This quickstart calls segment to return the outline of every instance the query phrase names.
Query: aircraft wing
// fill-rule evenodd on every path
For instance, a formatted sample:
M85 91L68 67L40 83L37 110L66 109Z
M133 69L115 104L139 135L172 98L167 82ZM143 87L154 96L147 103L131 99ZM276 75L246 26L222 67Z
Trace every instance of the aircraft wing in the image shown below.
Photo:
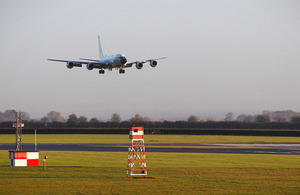
M126 63L124 66L124 68L132 67L133 63L134 64L136 65L140 63L144 65L145 64L148 62L150 63L157 60L165 59L168 57L161 57L159 58L151 59L143 61L138 61Z
M50 61L64 62L68 63L71 62L75 64L81 65L84 64L88 64L89 62L82 61L78 61L66 60L52 59L46 59Z
M166 59L168 57L161 57L159 58L147 60L145 61L147 62L151 61L156 60Z
M96 62L99 62L99 60L91 59L83 58L79 58L80 60L84 60Z
M131 66L137 62L129 62L131 63L127 63L124 65L124 69L125 68L133 67Z
M78 61L66 60L52 59L48 59L46 60L53 61L62 62L71 63L75 66L82 67L82 64L87 64L91 63L95 66L99 67L103 67L103 68L107 65L109 64L105 63L102 63L98 61L94 60L93 62L89 61Z

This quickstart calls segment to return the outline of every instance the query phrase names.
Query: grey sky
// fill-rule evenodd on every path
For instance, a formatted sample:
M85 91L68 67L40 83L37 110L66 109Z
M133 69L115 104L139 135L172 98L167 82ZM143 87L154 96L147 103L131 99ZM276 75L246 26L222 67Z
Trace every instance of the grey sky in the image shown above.
M73 112L79 115L85 115L89 117L99 117L106 120L115 112L119 113L123 119L128 119L137 113L154 118L188 116L192 114L200 115L224 115L228 112L241 113L259 113L263 110L282 110L291 109L300 112L300 90L298 85L300 81L300 1L281 0L209 1L137 1L101 1L33 0L25 1L1 0L0 5L0 78L1 85L0 111L12 108L28 112L33 117L45 116L51 110L59 111L65 116ZM106 55L122 53L131 61L167 56L167 60L161 60L156 68L145 66L141 71L135 68L127 69L125 75L120 75L117 71L107 72L100 76L96 70L90 71L85 68L66 69L65 64L47 61L46 58L69 59L75 60L80 57L98 58L97 37L98 33L101 37L103 51Z

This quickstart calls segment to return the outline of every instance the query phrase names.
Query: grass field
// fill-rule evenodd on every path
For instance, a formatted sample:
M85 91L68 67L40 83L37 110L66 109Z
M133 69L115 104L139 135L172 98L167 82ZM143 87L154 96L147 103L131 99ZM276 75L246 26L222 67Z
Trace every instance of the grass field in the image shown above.
M15 194L19 193L26 194L300 194L300 155L275 155L241 154L218 154L184 153L147 153L148 179L131 179L126 177L127 152L74 152L40 151L40 165L42 165L42 158L45 154L49 157L47 161L47 170L43 170L42 166L38 167L8 167L8 151L0 151L0 194ZM276 143L300 143L300 138L294 137L213 136L162 135L146 135L145 142L160 143ZM128 143L128 135L38 135L38 143ZM0 135L0 143L15 143L14 135ZM34 143L34 135L23 135L23 143Z
M259 136L221 136L207 135L209 136L201 135L145 135L145 143L300 143L300 137L281 137L273 136L275 137ZM40 143L128 143L128 135L120 135L98 134L41 134L37 136L37 142ZM15 134L2 134L0 137L0 143L15 143ZM26 134L22 134L22 143L34 143L34 135Z
M127 153L85 152L40 152L41 156L47 155L49 157L47 161L47 170L43 170L42 167L8 167L8 151L0 151L0 194L14 194L18 193L27 194L140 194L219 194L300 194L300 156L282 155L258 155L236 154L217 154L147 153L148 179L134 179L126 178Z

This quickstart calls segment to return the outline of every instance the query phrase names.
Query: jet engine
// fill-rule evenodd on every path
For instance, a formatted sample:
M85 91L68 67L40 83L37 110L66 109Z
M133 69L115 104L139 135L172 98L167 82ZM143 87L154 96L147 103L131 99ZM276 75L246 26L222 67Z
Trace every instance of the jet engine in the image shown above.
M78 62L70 61L68 61L66 67L67 65L67 68L71 69L75 66L76 67L82 67L82 64Z
M94 68L94 64L92 63L88 63L86 66L88 70L92 70Z
M150 66L152 67L156 67L157 63L157 61L153 60L150 61Z
M74 65L74 63L72 62L67 62L67 66L66 64L67 68L72 69Z
M142 69L143 68L143 64L141 62L137 62L136 65L137 70L138 69Z

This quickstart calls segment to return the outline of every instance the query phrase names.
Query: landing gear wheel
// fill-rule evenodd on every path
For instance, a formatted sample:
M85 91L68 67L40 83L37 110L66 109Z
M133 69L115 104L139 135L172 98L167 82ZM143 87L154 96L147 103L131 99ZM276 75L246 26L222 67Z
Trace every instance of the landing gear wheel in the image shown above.
M119 71L120 74L124 74L125 72L125 70L121 69Z
M104 74L106 72L103 70L99 70L99 74Z

